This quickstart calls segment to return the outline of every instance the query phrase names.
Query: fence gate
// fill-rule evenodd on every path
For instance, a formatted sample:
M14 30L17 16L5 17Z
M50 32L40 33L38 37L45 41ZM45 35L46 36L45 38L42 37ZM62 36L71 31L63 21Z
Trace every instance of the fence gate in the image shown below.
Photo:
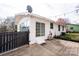
M0 53L11 50L12 49L19 47L25 44L29 44L29 32L2 32L4 33L0 33Z

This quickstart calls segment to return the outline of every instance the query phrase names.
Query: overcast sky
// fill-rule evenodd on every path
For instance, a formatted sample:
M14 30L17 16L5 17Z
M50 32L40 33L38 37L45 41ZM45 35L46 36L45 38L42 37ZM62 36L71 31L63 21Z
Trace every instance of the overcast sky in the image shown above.
M78 23L79 23L78 19L79 21L79 18L77 14L73 12L74 13L70 13L65 16L63 16L63 12L64 13L70 12L78 8L75 7L79 4L79 1L77 0L0 0L0 17L4 17L3 18L7 16L12 16L19 13L26 12L26 7L27 5L31 5L33 9L33 13L46 17L50 18L54 20L56 19L54 19L55 17L53 16L59 15L61 15L56 17L62 17L69 18L72 23L75 23L73 22Z

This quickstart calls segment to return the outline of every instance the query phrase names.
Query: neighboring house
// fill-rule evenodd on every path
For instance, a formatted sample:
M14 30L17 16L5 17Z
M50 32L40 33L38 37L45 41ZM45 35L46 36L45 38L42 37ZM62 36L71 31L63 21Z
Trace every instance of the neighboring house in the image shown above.
M48 37L50 32L52 33L52 37L54 37L56 35L60 35L62 31L63 32L67 32L65 30L65 28L63 24L61 25L57 23L52 20L45 17L40 16L32 13L24 13L16 15L16 21L17 27L17 31L27 31L29 28L30 33L29 36L30 44L38 43L39 44L45 43L45 41ZM63 25L63 29L61 28Z
M67 29L67 32L79 32L79 24L68 24L66 25Z
M56 35L59 35L63 32L66 32L66 23L64 19L62 18L58 18L58 21L57 19L56 23L58 26L59 27L55 27L59 29L58 30L58 32L56 28L56 34L57 33Z

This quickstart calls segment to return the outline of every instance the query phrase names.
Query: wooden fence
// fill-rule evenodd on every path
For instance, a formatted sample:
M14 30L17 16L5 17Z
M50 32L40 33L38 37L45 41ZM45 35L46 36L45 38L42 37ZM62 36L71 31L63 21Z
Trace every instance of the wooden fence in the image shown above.
M29 32L2 32L4 33L0 33L0 53L11 50L15 48L19 47L25 44L29 44Z

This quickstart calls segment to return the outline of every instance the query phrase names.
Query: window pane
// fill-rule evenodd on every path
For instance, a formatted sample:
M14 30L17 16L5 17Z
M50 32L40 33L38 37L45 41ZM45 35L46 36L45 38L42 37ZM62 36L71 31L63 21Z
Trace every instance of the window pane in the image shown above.
M64 26L62 26L62 31L64 31Z
M25 26L23 22L21 25L20 23L20 30L21 32L26 31L30 30L29 29L29 27Z
M36 22L36 36L40 36L40 23Z
M50 23L50 29L53 29L53 23Z
M36 22L36 36L44 36L45 34L45 24L43 23Z
M40 36L40 33L37 33L36 36Z
M41 23L41 36L44 36L45 34L45 24L43 23Z
M71 30L73 30L73 27L70 27Z
M60 31L60 25L58 25L58 31Z

